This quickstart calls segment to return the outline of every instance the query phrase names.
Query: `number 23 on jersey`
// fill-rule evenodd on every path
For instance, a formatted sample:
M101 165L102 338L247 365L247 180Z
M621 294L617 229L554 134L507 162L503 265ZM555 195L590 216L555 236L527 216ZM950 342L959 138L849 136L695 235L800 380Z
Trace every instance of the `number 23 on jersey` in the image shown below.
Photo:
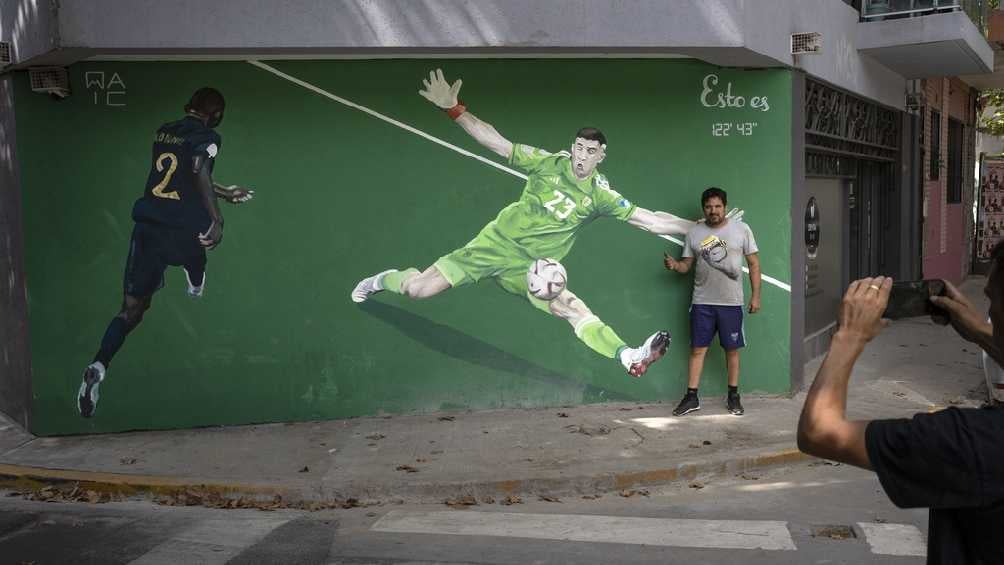
M544 202L543 206L556 215L559 219L564 220L570 216L576 207L576 202L560 191L554 190L554 199Z

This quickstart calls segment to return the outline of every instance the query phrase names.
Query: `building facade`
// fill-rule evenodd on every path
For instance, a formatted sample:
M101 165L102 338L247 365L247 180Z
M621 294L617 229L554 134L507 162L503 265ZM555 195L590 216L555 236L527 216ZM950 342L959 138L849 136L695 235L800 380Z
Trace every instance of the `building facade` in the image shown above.
M638 206L699 218L702 189L723 186L758 238L765 277L763 313L747 318L743 390L780 394L801 387L803 363L826 347L842 287L852 278L878 272L909 279L942 259L928 252L932 213L936 190L922 174L925 121L909 96L916 78L989 73L994 63L979 11L957 1L906 14L887 3L712 0L699 2L532 1L301 1L249 11L242 2L65 1L44 7L26 0L1 0L0 34L11 57L0 82L6 103L0 133L4 241L4 359L0 409L39 435L354 416L365 414L677 398L685 385L689 279L669 277L660 264L663 251L679 255L681 237L658 238L619 223L616 206ZM538 159L567 148L582 125L602 128L610 143L601 169L619 198L607 210L561 195L540 204L564 220L583 212L574 250L562 255L572 289L631 345L663 327L676 336L668 356L641 381L628 379L619 364L591 350L576 331L486 280L417 303L387 295L358 307L347 296L359 278L392 267L421 269L466 242L519 196ZM228 239L210 258L207 294L198 305L185 299L183 274L173 273L108 373L97 417L82 421L74 408L78 380L118 302L131 224L129 209L150 169L149 141L158 124L178 116L191 90L216 85L229 100L216 178L257 189L254 202L226 210ZM470 111L528 149L506 161L484 150L420 96L421 80L435 67L464 82L461 97ZM946 167L954 120L971 129L973 106L957 81L927 80L924 90L938 89ZM711 357L706 367L706 392L724 392L724 360Z

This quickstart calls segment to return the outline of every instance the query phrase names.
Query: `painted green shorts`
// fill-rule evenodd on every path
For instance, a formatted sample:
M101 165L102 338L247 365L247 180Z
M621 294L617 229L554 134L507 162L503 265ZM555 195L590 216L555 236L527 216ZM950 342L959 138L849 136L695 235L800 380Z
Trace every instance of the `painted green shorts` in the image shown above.
M486 278L492 278L504 290L515 295L525 297L537 308L550 313L547 301L540 300L529 295L527 285L527 271L534 260L524 250L510 243L505 244L483 233L481 233L465 246L439 258L434 265L453 287L457 287L478 282Z

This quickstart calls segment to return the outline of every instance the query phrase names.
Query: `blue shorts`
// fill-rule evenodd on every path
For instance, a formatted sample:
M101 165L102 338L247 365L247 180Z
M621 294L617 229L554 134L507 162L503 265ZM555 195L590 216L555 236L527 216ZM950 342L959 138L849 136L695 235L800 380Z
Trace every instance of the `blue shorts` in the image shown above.
M745 346L745 342L743 326L743 306L729 306L694 304L690 310L691 334L691 347L696 348L709 347L716 332L718 333L721 346L728 352Z

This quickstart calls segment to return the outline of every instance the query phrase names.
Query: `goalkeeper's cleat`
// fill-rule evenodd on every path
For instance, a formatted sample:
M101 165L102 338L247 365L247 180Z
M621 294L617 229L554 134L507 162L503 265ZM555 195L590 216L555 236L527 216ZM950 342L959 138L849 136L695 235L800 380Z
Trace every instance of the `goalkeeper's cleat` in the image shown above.
M87 418L91 417L94 414L99 397L98 389L105 375L105 366L100 362L96 361L86 367L83 375L82 382L78 394L78 409L81 416Z
M398 271L396 269L390 269L366 278L359 282L353 290L351 294L352 301L356 303L361 303L367 300L372 295L385 289L382 284L384 275Z
M630 376L637 377L643 376L651 365L661 358L665 353L671 341L671 337L669 331L659 331L650 336L640 347L623 349L619 358Z
M188 270L183 268L186 277L187 285L187 293L190 298L200 298L203 294L206 275L204 271L202 274L202 278L198 285L194 284L191 276Z

